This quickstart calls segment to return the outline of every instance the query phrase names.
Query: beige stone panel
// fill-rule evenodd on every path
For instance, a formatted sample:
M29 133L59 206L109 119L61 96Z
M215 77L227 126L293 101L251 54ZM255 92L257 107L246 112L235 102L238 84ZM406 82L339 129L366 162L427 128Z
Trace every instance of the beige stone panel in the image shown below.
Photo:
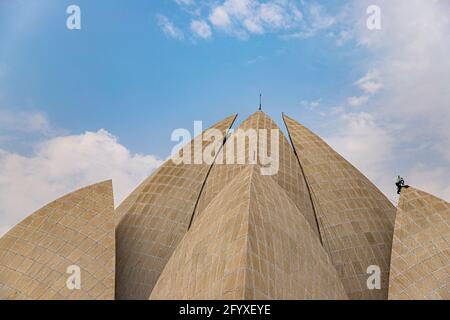
M395 212L394 206L367 178L316 135L289 117L283 115L284 120L297 155L311 191L314 205L324 246L331 258L339 274L350 299L387 299L390 258ZM381 290L368 290L367 285L367 268L372 265L380 266L382 272L381 285Z
M211 165L205 163L197 164L175 164L172 160L168 160L153 174L148 178L116 209L117 229L117 260L116 299L148 299L153 288L162 270L188 228L197 202ZM204 135L200 135L187 145L186 150L191 149L191 162L194 163L196 150L198 155L203 152L210 143L206 142L200 145ZM219 130L223 136L232 125L236 117L234 114L211 127ZM222 147L223 137L220 141L220 147ZM194 150L196 145L201 147Z
M246 166L223 189L210 203L185 236L167 264L151 295L151 299L343 299L347 298L345 291L330 260L309 224L283 189L274 181L273 177L260 175L258 166Z
M389 300L436 300L441 299L450 300L450 203L417 189L411 187L402 190L397 211L392 249L391 266L389 286Z
M0 299L31 299L35 300L64 299L76 300L83 299L114 300L115 254L115 226L113 213L114 209L112 187L111 181L106 181L79 190L63 197L51 203L29 216L0 239ZM69 290L66 283L71 274L67 274L67 268L74 265L79 266L81 273L81 290Z
M261 111L257 111L244 121L238 128L244 131L266 129L268 134L268 138L262 141L267 141L266 154L270 155L271 145L271 130L277 130L279 135L277 142L279 146L278 169L272 177L283 189L304 216L314 231L318 234L317 224L314 213L309 193L300 166L291 146L282 132L273 120ZM228 138L223 149L212 168L207 180L194 216L194 221L199 216L212 200L220 192L224 186L240 173L250 162L252 156L249 151L249 143L250 139L245 139L245 150L238 149L238 144L235 134ZM259 160L260 149L264 144L258 139L256 152L257 164L263 167L265 166ZM241 165L236 161L234 165L225 161L227 153L234 154L234 160L241 159ZM218 159L224 159L221 164ZM230 147L235 153L230 152Z

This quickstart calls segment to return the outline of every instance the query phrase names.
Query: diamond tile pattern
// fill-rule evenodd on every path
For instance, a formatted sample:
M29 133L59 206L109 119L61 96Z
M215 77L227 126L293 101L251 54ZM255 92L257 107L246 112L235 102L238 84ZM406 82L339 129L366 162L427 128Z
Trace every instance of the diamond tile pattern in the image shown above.
M192 215L203 185L211 165L205 164L176 164L169 159L151 176L144 181L116 210L117 228L117 264L116 299L148 299L155 283L168 260L188 228ZM221 131L224 136L235 120L236 116L234 115L223 120L212 127ZM202 134L193 140L186 148L191 148L191 161L195 160L194 146L202 140ZM202 152L210 143L204 143L203 148L198 148L196 152Z
M0 299L31 299L35 300L64 299L74 300L83 299L91 299L105 300L114 299L115 253L115 244L113 211L114 207L111 181L107 181L84 188L60 198L32 214L0 239ZM71 274L66 273L68 266L77 265L81 270L81 290L68 290L66 283Z
M230 181L195 221L192 227L184 237L166 266L151 295L151 299L347 299L346 293L330 260L320 243L314 231L287 194L274 180L271 176L262 176L257 166L250 165L240 170L240 174Z
M228 136L224 146L222 136L202 143L203 134L195 138L180 152L192 160L195 164L176 164L170 159L148 178L114 211L111 180L84 188L60 198L32 214L0 239L0 299L99 299L417 299L450 299L450 203L411 187L403 190L397 211L386 197L362 174L316 135L289 117L283 115L292 146L274 122L264 112L258 111L245 120L239 128L247 133L253 129L258 141L254 151L248 136L241 140L236 133ZM78 265L81 270L81 290L67 289L68 266ZM381 289L369 290L367 268L373 265L381 267ZM260 158L260 149L270 158L272 147L272 129L276 130L279 158L267 166ZM212 127L224 135L233 124L237 116L230 116ZM215 145L218 157L212 157L213 164L202 162L202 154L212 152ZM273 175L263 175L262 171L272 165L279 168ZM226 155L231 155L235 163L225 162ZM267 136L260 136L261 129L267 130Z
M238 129L245 131L252 129L257 130L263 129L267 130L268 137L258 141L256 150L258 150L263 146L266 150L266 154L269 154L272 146L271 130L277 130L279 137L277 141L279 147L278 171L272 177L284 190L294 204L298 207L299 211L303 214L313 230L318 234L317 224L315 218L309 193L297 159L290 144L274 121L261 111L257 111L248 118L240 125ZM224 186L240 173L249 164L251 160L258 159L257 165L267 167L259 161L259 152L256 151L256 156L250 154L249 139L245 139L245 148L238 148L239 144L235 134L229 138L217 159L225 159L227 152L234 155L234 159L240 159L240 165L238 161L233 164L223 161L223 164L216 162L213 166L207 180L194 216L194 220L199 216L217 194L220 193ZM233 152L229 151L230 147Z
M409 300L414 299L422 300L437 299L450 300L450 204L429 194L414 188L402 189L397 213L392 250L389 292L389 300L405 299Z
M331 258L341 278L347 293L350 299L387 299L390 258L395 212L395 208L390 202L368 179L317 136L303 126L286 116L283 116L295 149L311 190L313 200L316 210L324 246ZM368 290L367 285L367 280L369 276L366 272L370 265L380 266L382 272L381 283L381 290Z

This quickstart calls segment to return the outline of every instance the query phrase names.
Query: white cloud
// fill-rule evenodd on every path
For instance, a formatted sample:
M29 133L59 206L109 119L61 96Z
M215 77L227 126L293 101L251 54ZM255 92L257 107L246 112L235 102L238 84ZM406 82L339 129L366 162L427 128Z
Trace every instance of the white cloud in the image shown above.
M324 7L316 3L308 3L307 8L311 22L311 27L309 31L309 33L315 33L319 30L326 29L330 27L336 23L336 21L335 17L329 15L324 12Z
M376 93L383 87L378 70L373 69L375 70L370 70L367 74L356 82L356 83L360 89L364 91L365 93L370 94L372 95Z
M450 201L450 184L448 180L447 180L450 169L450 165L439 167L430 168L430 167L427 163L420 163L415 164L414 167L409 170L407 174L407 183L424 191L432 194L443 199Z
M285 0L275 0L263 2L255 0L226 0L213 7L209 15L209 20L215 28L225 31L241 38L246 38L250 34L262 34L270 32L284 31L299 27L302 20L303 16L295 1Z
M337 46L343 46L353 38L353 35L351 31L347 30L341 30L335 35L332 31L331 36L337 37L336 38L336 42Z
M450 137L450 115L448 111L450 100L450 91L447 86L450 81L450 18L450 2L445 0L427 1L418 0L402 1L395 1L379 0L382 17L382 30L376 31L369 31L365 26L365 21L360 21L357 35L360 43L364 44L373 56L370 62L370 68L376 68L383 77L383 86L386 91L385 98L379 104L383 106L381 111L393 117L408 121L419 120L422 129L429 130L437 134L439 128L445 136ZM371 1L359 1L359 5L365 5Z
M262 3L259 10L259 17L261 21L275 28L280 28L284 26L285 22L285 18L287 13L283 7L282 7L278 4L268 2L270 3Z
M211 28L207 22L203 20L193 20L191 23L191 30L194 34L196 36L205 39L211 38L212 34Z
M284 38L288 39L297 38L307 38L315 36L320 31L328 29L333 26L337 23L336 17L330 15L326 12L325 8L317 3L313 2L303 2L304 10L304 17L305 22L301 26L300 30L293 33L284 37Z
M347 101L350 106L355 107L359 107L365 104L369 101L369 97L367 96L351 96L353 97L349 97Z
M184 33L169 20L166 16L159 14L155 17L157 18L157 22L160 27L163 31L166 36L179 40L185 39L184 38Z
M32 156L27 156L0 150L0 233L5 231L33 212L49 202L63 195L85 186L108 179L113 179L115 202L116 206L147 176L162 162L150 155L131 154L129 150L119 143L116 137L104 130L100 130L96 132L87 132L83 134L53 138L37 145Z
M378 70L378 75L383 76L383 94L378 96L376 101L378 106L373 111L396 125L398 143L397 150L408 148L409 158L399 158L397 162L399 167L404 167L407 161L412 168L408 171L415 184L420 184L418 177L423 178L424 186L437 185L431 188L436 192L448 189L450 178L450 125L450 91L448 87L450 80L450 22L450 2L445 0L427 1L416 0L404 1L394 1L380 0L378 4L381 8L382 30L372 32L365 28L365 21L360 21L357 31L358 41L368 48L373 56L369 68ZM359 6L367 5L371 1L357 1ZM370 89L370 85L365 88Z
M344 114L345 112L345 107L341 106L335 106L337 107L332 107L330 113L331 116L335 116Z
M209 19L213 25L219 28L223 29L227 29L229 28L231 24L231 20L229 15L226 9L222 6L217 6L219 7L214 8L212 12L209 17Z
M383 168L385 162L393 155L392 152L394 141L386 128L380 125L379 121L371 114L364 112L357 113L345 113L339 116L340 125L338 130L330 137L326 140L347 159L351 160L356 166L366 172L369 172L371 177L376 177L380 168Z
M305 108L310 110L313 111L317 109L321 104L321 100L320 99L318 100L310 101L306 100L302 100L300 104L301 104L301 107L305 109Z
M325 139L335 150L356 167L381 189L386 196L394 203L396 200L394 184L393 180L396 172L391 165L391 161L396 157L396 142L391 132L388 127L382 125L383 121L370 114L365 112L351 113L344 113L341 108L338 113L338 122L335 124L338 129Z
M175 0L175 1L178 5L191 6L196 2L193 0Z
M354 83L362 91L362 95L348 98L348 104L354 106L367 105L366 113L340 113L345 116L332 124L336 129L328 140L347 158L371 178L390 199L394 199L393 180L397 174L403 175L407 183L450 200L450 125L450 91L447 86L450 81L450 19L450 2L443 0L430 1L414 0L393 1L381 0L377 3L381 8L382 30L374 31L366 28L366 16L362 13L372 2L368 0L354 0L352 14L356 23L353 29L357 42L367 49L367 55L361 66L369 72ZM366 104L370 98L370 105Z
M375 69L368 71L366 75L359 79L355 84L361 90L364 92L364 95L358 96L352 96L347 99L347 103L352 107L360 107L367 104L372 97L383 87L378 70Z
M242 39L247 39L252 35L275 34L283 38L305 38L313 36L322 30L327 29L336 24L336 18L326 12L325 7L313 1L283 0L209 0L203 1L175 0L183 12L191 16L191 21L204 21L202 25L204 32L198 34L198 28L193 29L191 24L191 31L202 38L210 38L213 32L218 31ZM171 34L174 26L164 15L160 25L167 26L167 33ZM346 35L341 34L342 42ZM198 23L196 27L202 26ZM207 28L205 23L209 23Z

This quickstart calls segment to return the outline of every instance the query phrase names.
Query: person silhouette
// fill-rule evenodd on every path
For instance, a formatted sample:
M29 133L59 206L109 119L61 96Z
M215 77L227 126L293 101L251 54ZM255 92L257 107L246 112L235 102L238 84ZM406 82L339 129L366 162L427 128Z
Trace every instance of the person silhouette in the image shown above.
M409 188L409 186L404 184L406 183L405 182L403 178L404 177L398 176L397 177L395 185L397 186L397 194L400 194L403 187L404 188Z

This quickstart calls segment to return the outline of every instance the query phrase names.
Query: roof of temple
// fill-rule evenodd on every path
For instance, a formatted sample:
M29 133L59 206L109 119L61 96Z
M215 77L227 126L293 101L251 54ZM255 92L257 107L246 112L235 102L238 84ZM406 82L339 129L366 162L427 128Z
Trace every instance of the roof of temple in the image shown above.
M324 246L339 274L350 299L386 299L388 294L388 283L391 247L395 214L395 208L387 198L361 173L320 138L309 130L289 117L283 115L292 143L302 167L305 176L310 189ZM381 285L381 290L369 290L367 286L367 268L372 265L380 266L382 272Z
M279 186L282 187L291 200L305 217L314 232L318 235L317 225L309 193L300 166L291 146L282 132L275 122L262 111L257 111L244 121L242 123L231 137L228 138L222 151L216 159L224 159L220 165L217 160L211 170L200 198L198 207L196 209L194 220L199 216L217 194L220 193L224 186L236 176L252 161L265 171L260 171L264 174L270 175ZM252 151L251 148L239 148L240 140L248 146L250 140L245 136L251 134L253 129L257 136L256 150ZM230 164L230 161L226 161L227 155L234 155L235 164ZM275 155L279 155L279 157L269 158ZM240 134L238 130L242 130Z
M280 185L270 176L261 175L259 168L255 165L247 165L213 198L208 206L196 220L177 248L166 266L151 295L151 299L348 299L334 267L316 235L302 213Z
M111 181L105 181L79 190L69 194L47 205L26 218L0 239L0 299L31 299L35 300L56 299L69 299L73 300L84 299L95 299L104 300L114 299L115 267L115 227L113 213L114 207ZM68 271L72 265L79 267L81 279L81 290L70 290L66 283L71 275Z
M114 210L111 180L84 188L60 198L32 214L0 239L0 299L310 299L450 299L450 204L415 188L403 188L397 210L373 183L314 133L283 114L289 141L270 117L259 109L243 122L233 134L228 134L237 116L225 118L182 147L179 153L168 160L146 179ZM381 269L381 289L370 290L367 283L374 265ZM81 271L81 288L74 290L69 289L73 265Z
M393 241L389 293L389 299L446 299L450 299L450 203L417 189L411 187L402 190L398 207Z
M187 230L201 191L211 166L205 163L195 164L195 152L203 152L210 144L204 142L199 151L194 149L198 142L202 141L203 135L199 135L186 145L181 152L190 157L191 164L182 163L178 164L169 159L138 187L116 210L118 223L117 228L117 260L116 299L148 299L153 288L165 265ZM237 115L233 115L212 126L211 129L218 129L224 137Z

